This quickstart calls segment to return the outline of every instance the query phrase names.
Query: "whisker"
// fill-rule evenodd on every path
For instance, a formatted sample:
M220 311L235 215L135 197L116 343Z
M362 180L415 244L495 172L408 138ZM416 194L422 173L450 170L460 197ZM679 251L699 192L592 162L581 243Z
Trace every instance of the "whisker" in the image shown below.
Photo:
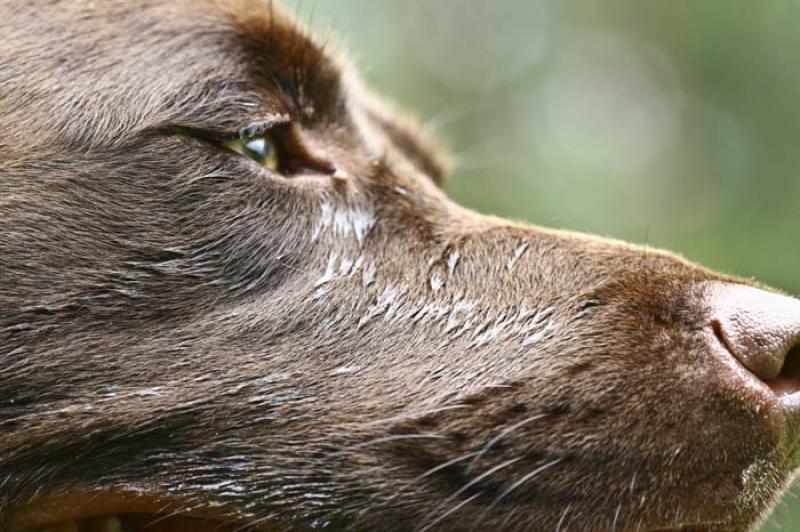
M568 503L568 504L563 513L557 525L556 530L555 532L561 532L564 525L566 521L566 519L571 509L572 503Z
M527 424L542 418L548 414L537 414L521 421L503 430L495 437L488 442L480 451L468 468L467 473L472 470L483 455L507 435L517 429L522 427Z
M428 530L440 522L448 516L453 513L457 511L477 498L482 493L477 493L461 502L450 509L432 521L422 528L417 530L420 532L424 532Z
M498 496L480 515L477 521L480 522L499 502L521 486L547 469L557 464L563 460L562 458L558 458L539 467L530 472L515 482Z
M405 490L418 482L424 478L449 467L464 460L466 460L474 456L478 452L472 452L433 467L429 469L422 474L412 479L405 484L393 495L388 499L392 499L396 497Z
M444 469L461 461L473 457L477 452L472 452L434 467L430 469L421 475L414 480L420 480L440 470Z
M616 532L618 524L618 522L622 507L622 502L620 502L617 506L614 517L611 529L613 531L611 532Z
M437 512L439 508L444 507L457 497L489 476L519 461L522 458L514 458L493 467L479 475L466 484L461 488L450 496L444 501L432 512L425 518L427 519ZM433 525L431 524L421 530L423 531ZM441 517L434 522L434 524L439 521ZM473 499L477 494L472 497L469 500Z

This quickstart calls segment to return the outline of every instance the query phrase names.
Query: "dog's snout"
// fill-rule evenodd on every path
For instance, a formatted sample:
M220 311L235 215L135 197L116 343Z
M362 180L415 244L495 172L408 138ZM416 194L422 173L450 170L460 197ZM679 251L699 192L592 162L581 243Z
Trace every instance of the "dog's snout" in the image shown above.
M793 393L800 390L800 300L749 286L726 284L720 284L713 287L708 294L711 317L711 325L719 341L748 370L778 393Z

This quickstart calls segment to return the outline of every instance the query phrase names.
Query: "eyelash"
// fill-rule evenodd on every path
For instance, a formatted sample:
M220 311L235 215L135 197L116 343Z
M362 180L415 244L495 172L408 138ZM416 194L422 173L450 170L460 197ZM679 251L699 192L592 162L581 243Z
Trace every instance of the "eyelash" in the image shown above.
M185 136L203 141L216 147L221 147L227 151L224 147L225 143L248 138L255 137L261 135L271 135L275 140L280 150L285 143L281 141L282 134L280 130L289 126L289 123L275 123L259 122L242 127L235 133L212 129L193 127L182 127L170 128L169 133Z
M266 134L274 135L279 128L289 126L290 122L257 122L239 129L238 134L238 138L244 139ZM229 138L228 140L234 140Z

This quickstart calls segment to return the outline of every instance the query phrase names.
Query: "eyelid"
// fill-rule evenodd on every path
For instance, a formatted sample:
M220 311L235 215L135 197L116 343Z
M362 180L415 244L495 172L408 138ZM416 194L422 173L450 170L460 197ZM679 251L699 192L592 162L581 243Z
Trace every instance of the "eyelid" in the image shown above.
M278 128L290 126L292 122L291 118L287 115L277 115L266 120L252 123L239 129L238 133L238 137L242 139L250 138L274 132Z
M280 168L277 172L289 176L309 172L328 175L332 175L336 172L336 168L331 161L311 153L304 144L289 115L279 114L260 121L253 122L233 132L229 129L210 128L178 126L167 129L168 133L183 135L199 139L228 151L223 145L228 142L256 137L260 135L269 135L278 151Z
M233 130L228 127L206 127L190 125L176 125L161 129L168 134L176 134L189 136L217 144L239 139L244 139L266 134L277 134L280 130L289 128L292 124L291 118L287 115L274 115L265 120L252 122L237 129Z

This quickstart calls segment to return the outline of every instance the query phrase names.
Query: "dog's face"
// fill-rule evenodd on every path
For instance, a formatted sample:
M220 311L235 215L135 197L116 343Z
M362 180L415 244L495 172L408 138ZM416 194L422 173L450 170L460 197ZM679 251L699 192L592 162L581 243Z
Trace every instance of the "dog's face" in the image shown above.
M478 215L452 204L440 189L446 165L425 135L365 90L346 62L299 30L275 5L257 0L52 1L1 0L0 36L0 527L19 532L60 524L60 530L259 530L313 528L491 530L741 530L765 513L799 461L795 442L800 302L745 286L665 253L568 233L549 231Z

